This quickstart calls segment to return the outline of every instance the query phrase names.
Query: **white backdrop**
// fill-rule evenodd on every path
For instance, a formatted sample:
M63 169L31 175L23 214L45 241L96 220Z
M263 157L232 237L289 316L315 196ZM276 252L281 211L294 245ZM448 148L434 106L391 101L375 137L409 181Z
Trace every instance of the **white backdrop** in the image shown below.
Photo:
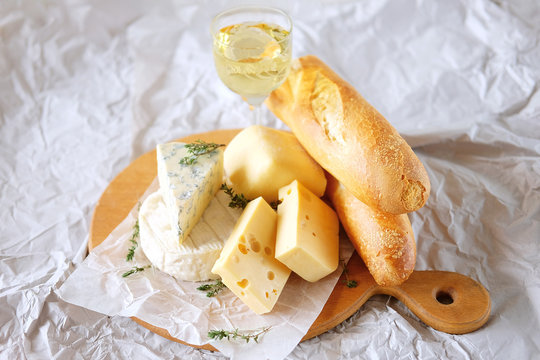
M416 358L481 359L536 358L540 352L540 173L540 4L536 1L423 1L419 0L311 1L274 1L291 14L294 22L294 56L316 54L350 82L402 133L425 164L433 187L427 206L410 215L418 244L417 268L456 271L480 281L490 292L493 304L491 318L482 329L467 335L450 335L427 328L399 302L386 296L375 297L339 327L297 346L288 359L375 359ZM196 350L161 338L126 318L105 316L61 301L54 292L85 257L92 211L107 184L135 158L154 148L156 144L193 133L215 129L245 127L251 122L247 106L220 82L213 68L209 27L212 16L236 2L216 1L1 1L0 10L0 359L77 359L104 358L127 359L220 359L221 354ZM263 123L268 126L286 128L265 109Z

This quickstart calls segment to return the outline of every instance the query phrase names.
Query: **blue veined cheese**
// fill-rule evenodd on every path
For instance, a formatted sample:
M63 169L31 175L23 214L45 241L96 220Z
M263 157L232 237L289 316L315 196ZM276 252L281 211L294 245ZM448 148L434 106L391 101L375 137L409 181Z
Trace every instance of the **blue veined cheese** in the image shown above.
M229 235L233 230L236 223L242 212L240 209L232 209L228 207L229 197L221 191L213 198L199 221L181 245L178 241L176 232L171 226L167 216L168 209L163 200L162 193L158 191L147 197L141 206L139 213L139 226L140 246L146 256L155 267L164 272L171 275L180 280L193 281L201 281L219 278L210 271L218 258Z
M178 240L181 244L195 225L214 196L219 189L223 179L223 151L219 148L207 154L198 156L195 164L183 165L179 163L181 159L190 155L185 147L186 144L178 142L157 145L157 156L158 178L161 192L168 211L168 216L172 229L176 231Z

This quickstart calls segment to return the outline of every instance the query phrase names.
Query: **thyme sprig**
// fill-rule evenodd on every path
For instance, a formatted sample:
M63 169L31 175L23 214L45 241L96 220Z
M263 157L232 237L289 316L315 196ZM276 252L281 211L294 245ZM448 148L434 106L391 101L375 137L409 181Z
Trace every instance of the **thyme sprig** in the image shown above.
M138 247L138 244L137 239L139 238L140 232L139 223L138 219L137 219L133 227L133 232L131 237L129 241L130 241L132 245L131 245L126 256L126 261L132 261L134 257L136 248Z
M234 331L220 330L212 330L208 332L208 338L215 340L221 340L225 339L230 340L240 339L245 340L247 344L250 340L254 340L257 344L260 337L271 329L271 327L265 327L264 329L258 330L241 331L237 329L232 330Z
M206 296L209 297L213 297L215 296L227 286L225 285L220 278L213 283L209 284L204 284L198 287L197 286L197 290L204 291L206 292Z
M233 189L229 187L226 183L223 183L220 188L220 190L223 190L226 194L230 196L231 200L228 205L229 207L234 208L239 208L244 209L251 200L246 198L243 194L236 194ZM276 200L268 204L273 208L271 209L277 210L278 205L283 202L280 200Z
M199 139L194 142L195 143L186 144L185 147L190 155L183 157L179 162L180 164L185 165L191 165L196 163L198 157L206 154L210 153L220 147L227 146L224 144L208 143Z
M358 285L357 281L349 279L349 271L344 260L342 259L340 259L341 264L342 262L343 268L343 272L345 276L345 278L344 282L348 288L356 288Z
M146 269L151 267L151 265L141 267L135 266L134 265L132 269L122 274L122 277L127 277L135 273L144 271Z
M234 190L231 188L225 183L223 183L220 188L220 190L223 190L226 194L230 196L231 199L228 205L229 207L234 208L239 208L244 209L249 202L250 200L246 198L243 194L235 194Z

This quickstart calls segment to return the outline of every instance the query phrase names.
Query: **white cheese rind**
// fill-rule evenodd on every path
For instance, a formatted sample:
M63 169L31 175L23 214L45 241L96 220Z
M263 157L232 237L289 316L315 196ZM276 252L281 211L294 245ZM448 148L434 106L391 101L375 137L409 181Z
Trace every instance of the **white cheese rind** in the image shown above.
M218 192L207 208L200 220L181 245L175 231L171 226L167 216L168 209L163 200L162 193L158 191L148 196L141 206L139 213L140 246L147 257L153 265L162 271L171 275L180 280L193 281L201 281L219 278L210 271L222 251L225 242L241 214L241 210L227 208L228 196L222 192Z
M248 204L237 223L212 271L221 276L223 283L251 309L259 315L271 311L278 299L285 285L290 274L290 270L274 258L275 248L276 227L277 215L261 196Z
M189 155L184 143L174 142L157 145L157 156L158 178L164 201L168 209L168 218L172 228L176 231L178 241L182 243L191 230L199 220L204 211L219 189L223 179L223 151L219 149L207 154L199 156L194 164L186 165L180 164L180 160Z

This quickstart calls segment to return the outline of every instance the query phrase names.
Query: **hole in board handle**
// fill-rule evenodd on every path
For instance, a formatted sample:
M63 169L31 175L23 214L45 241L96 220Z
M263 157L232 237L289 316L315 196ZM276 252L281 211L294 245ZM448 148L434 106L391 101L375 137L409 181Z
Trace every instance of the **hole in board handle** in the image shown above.
M453 303L455 301L454 300L451 289L450 291L442 290L438 290L435 296L435 297L438 303L445 305L449 305Z

